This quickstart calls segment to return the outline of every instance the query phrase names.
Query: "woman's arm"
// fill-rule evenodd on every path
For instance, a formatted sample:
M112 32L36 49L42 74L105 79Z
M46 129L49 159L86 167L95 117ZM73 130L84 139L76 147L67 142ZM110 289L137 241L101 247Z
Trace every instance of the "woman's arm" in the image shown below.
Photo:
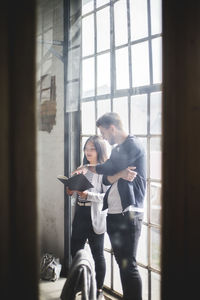
M93 179L92 183L94 186L94 188L90 190L88 190L81 192L76 191L80 196L82 198L88 201L99 203L103 202L103 199L106 192L109 189L110 185L104 185L102 181L103 180L103 176L101 175L94 175L94 179Z
M101 193L95 192L91 192L87 190L85 191L77 191L77 193L80 197L82 199L93 202L102 202L105 194L105 192Z

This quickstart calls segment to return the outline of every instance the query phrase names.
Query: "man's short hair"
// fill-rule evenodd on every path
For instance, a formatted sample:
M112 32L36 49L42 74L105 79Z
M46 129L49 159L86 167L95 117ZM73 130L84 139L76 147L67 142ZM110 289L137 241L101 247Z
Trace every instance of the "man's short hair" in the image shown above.
M106 113L99 118L96 122L96 126L98 127L100 126L107 129L112 125L113 125L118 129L122 130L123 128L122 122L119 115L118 114L113 112L108 112L110 113Z

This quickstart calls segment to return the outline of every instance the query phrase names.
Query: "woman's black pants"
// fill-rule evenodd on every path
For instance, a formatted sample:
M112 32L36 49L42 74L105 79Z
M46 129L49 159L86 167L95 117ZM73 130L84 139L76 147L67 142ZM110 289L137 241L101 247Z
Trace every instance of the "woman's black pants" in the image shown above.
M80 206L76 206L75 214L72 226L71 247L71 252L72 258L75 256L77 251L84 248L87 239L91 250L91 251L95 264L96 279L97 285L97 289L102 289L104 281L105 276L106 268L104 253L104 234L96 234L93 229L92 225L91 214L91 207L87 206Z

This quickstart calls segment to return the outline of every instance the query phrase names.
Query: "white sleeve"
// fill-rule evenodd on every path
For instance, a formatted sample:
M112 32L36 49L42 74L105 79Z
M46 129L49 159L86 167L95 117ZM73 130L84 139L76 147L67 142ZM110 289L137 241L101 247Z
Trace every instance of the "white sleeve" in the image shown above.
M102 184L102 193L88 191L88 193L87 200L93 202L103 202L103 199L106 192L108 190L109 186L105 186L107 185Z

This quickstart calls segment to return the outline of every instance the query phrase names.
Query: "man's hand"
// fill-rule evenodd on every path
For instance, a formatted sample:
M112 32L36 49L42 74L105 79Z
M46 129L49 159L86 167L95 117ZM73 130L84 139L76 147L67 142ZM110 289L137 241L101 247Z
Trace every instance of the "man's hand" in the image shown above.
M87 171L88 170L86 166L88 165L83 165L81 166L80 166L75 170L71 173L71 175L78 174L85 174Z
M73 170L72 175L77 174L83 173L84 174L89 170L94 173L96 173L96 165L94 164L85 164L87 165L83 165L79 167L74 171Z
M135 167L129 166L131 167L129 167L125 169L120 172L120 177L125 180L130 181L130 182L134 180L137 175L137 172L133 171L137 168Z
M135 178L137 176L137 172L133 171L137 168L136 167L130 166L129 167L119 172L114 175L110 176L107 176L107 180L112 184L117 181L121 178L128 181L132 182Z

